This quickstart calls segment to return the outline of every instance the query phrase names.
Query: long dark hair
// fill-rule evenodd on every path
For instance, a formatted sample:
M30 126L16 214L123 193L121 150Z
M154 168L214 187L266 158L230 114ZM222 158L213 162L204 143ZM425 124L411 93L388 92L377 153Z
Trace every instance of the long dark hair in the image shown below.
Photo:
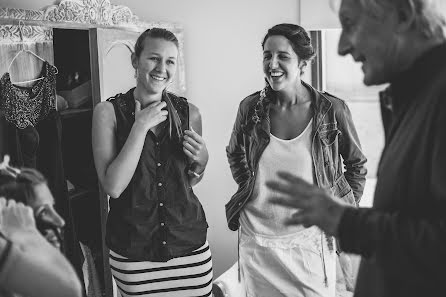
M168 41L173 42L179 51L179 42L177 38L171 31L161 28L154 27L146 30L139 36L135 44L134 52L136 57L139 58L144 46L144 42L146 38L159 38ZM178 137L178 140L182 140L183 132L181 128L181 120L173 104L169 94L170 93L165 90L164 89L162 98L166 103L169 116L168 115L169 125L169 136L171 140L174 136Z

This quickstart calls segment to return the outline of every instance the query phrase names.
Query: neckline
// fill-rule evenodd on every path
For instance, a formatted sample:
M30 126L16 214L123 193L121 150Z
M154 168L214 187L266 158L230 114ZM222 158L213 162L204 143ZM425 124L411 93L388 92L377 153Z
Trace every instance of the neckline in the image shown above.
M4 75L6 76L6 80L10 88L20 91L26 90L30 90L31 92L36 93L36 89L38 90L45 80L47 79L48 75L48 67L49 63L45 60L42 65L42 67L38 77L43 77L30 86L20 86L12 83L10 73L8 72L7 71Z
M288 143L292 142L296 140L297 140L302 137L305 133L310 128L313 121L313 117L312 117L305 128L300 134L295 137L291 139L282 139L276 136L274 136L270 131L270 137L278 141Z

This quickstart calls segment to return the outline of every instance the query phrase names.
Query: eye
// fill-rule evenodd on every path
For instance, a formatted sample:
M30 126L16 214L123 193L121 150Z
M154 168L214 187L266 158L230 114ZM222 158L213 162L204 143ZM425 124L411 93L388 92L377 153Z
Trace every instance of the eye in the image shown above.
M149 57L149 60L156 61L156 62L160 61L160 58L158 57Z
M284 54L280 54L279 57L281 60L288 60L290 57L288 55Z
M264 54L263 57L264 62L265 61L271 59L271 54Z
M47 216L48 214L48 209L44 207L39 208L36 212L36 216L37 218L41 218Z
M169 60L168 59L167 64L171 65L175 65L175 61L171 60Z
M348 32L350 31L353 25L352 21L350 19L346 18L342 18L341 20L341 24L343 31Z

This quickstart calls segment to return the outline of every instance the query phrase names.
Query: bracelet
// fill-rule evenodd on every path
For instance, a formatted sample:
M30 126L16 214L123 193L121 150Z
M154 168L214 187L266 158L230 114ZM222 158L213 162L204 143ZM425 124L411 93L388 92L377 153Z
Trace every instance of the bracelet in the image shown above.
M190 168L188 171L189 176L190 175L192 175L196 178L198 178L202 176L204 172L204 171L200 174L196 173L196 172L191 170Z

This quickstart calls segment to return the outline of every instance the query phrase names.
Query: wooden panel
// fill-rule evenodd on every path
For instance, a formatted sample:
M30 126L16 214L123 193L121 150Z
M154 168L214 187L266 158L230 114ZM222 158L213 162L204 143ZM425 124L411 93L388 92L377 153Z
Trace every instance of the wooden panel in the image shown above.
M102 101L118 93L123 93L132 87L135 87L134 70L131 64L131 56L136 40L140 33L120 30L97 28L97 37L98 61L100 81L100 97Z

